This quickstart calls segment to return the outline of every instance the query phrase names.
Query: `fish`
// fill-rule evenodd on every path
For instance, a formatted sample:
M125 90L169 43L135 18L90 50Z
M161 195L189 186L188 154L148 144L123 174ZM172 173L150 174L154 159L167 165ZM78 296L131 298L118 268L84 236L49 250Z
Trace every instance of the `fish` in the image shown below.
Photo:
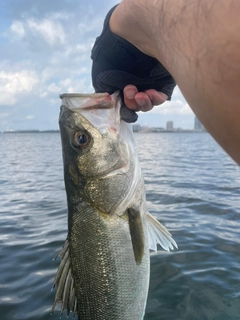
M136 149L131 125L122 120L120 114L121 100L118 92L111 95L107 93L81 94L64 94L60 96L62 103L59 118L59 124L61 137L65 187L66 191L68 211L68 232L66 240L61 250L57 256L62 258L54 280L53 287L57 287L52 312L59 301L62 303L61 314L66 310L68 316L70 312L78 315L78 319L85 320L141 320L144 316L148 292L150 271L150 249L156 251L158 243L166 250L177 248L177 244L164 226L147 211L144 181Z

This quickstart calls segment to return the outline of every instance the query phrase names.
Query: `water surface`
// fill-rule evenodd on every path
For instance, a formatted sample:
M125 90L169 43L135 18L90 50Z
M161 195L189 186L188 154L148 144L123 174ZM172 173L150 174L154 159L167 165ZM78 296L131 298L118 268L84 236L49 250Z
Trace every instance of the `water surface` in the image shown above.
M148 133L135 135L139 155L145 179L146 192L149 211L161 221L171 232L180 249L169 253L161 250L151 255L151 280L145 320L240 320L240 169L221 149L207 133ZM56 133L43 133L15 134L0 134L0 320L52 320L59 319L59 312L49 315L55 294L50 290L59 261L52 261L64 242L67 232L67 213L65 192L63 180L60 135Z

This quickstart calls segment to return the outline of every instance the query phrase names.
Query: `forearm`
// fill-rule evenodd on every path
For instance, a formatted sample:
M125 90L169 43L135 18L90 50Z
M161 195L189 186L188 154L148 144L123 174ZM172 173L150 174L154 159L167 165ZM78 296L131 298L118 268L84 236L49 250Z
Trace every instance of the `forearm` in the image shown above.
M193 110L205 127L228 153L240 164L240 53L240 4L239 0L160 0L156 1L138 0L123 0L114 12L110 24L112 31L129 41L145 53L155 57L162 63L173 76Z

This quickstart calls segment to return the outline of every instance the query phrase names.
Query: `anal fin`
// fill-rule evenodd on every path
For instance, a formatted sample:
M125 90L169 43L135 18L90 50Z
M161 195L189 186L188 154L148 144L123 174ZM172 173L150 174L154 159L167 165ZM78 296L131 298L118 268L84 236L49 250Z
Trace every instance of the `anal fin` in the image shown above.
M135 260L137 265L141 264L142 259L144 254L145 241L144 240L144 232L142 224L142 220L141 217L140 212L132 208L128 208L129 224L130 232L132 243Z
M163 249L167 251L175 249L174 248L174 247L178 248L178 247L172 236L166 228L157 220L149 213L147 213L148 234L149 248L150 249L156 251L157 251L157 243L161 245Z
M62 302L61 315L66 309L68 316L71 311L75 314L77 314L77 299L75 295L74 282L72 276L71 268L70 266L69 247L68 238L66 240L63 247L60 251L57 256L62 258L54 280L53 287L57 286L57 290L55 295L55 299L52 308L51 313L53 312L58 302Z

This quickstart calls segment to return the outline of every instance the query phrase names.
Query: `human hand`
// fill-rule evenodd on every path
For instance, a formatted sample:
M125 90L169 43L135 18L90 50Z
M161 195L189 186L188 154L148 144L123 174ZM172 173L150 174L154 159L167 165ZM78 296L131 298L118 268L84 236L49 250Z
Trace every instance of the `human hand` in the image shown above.
M135 113L135 111L148 111L155 105L163 103L166 99L170 99L175 86L175 82L173 78L165 68L156 59L145 54L126 40L112 33L109 27L109 20L115 7L107 14L102 33L96 40L92 52L91 57L93 61L92 70L92 81L96 92L107 92L111 95L114 91L119 90L122 98L122 107L120 111L122 119L127 122L135 122L138 116ZM132 91L132 97L130 93Z
M127 85L123 90L124 100L125 104L130 110L137 111L141 111L146 112L151 110L155 105L159 105L165 102L168 98L168 96L162 92L159 92L153 89L146 90L145 92L139 92L136 86L132 85Z

